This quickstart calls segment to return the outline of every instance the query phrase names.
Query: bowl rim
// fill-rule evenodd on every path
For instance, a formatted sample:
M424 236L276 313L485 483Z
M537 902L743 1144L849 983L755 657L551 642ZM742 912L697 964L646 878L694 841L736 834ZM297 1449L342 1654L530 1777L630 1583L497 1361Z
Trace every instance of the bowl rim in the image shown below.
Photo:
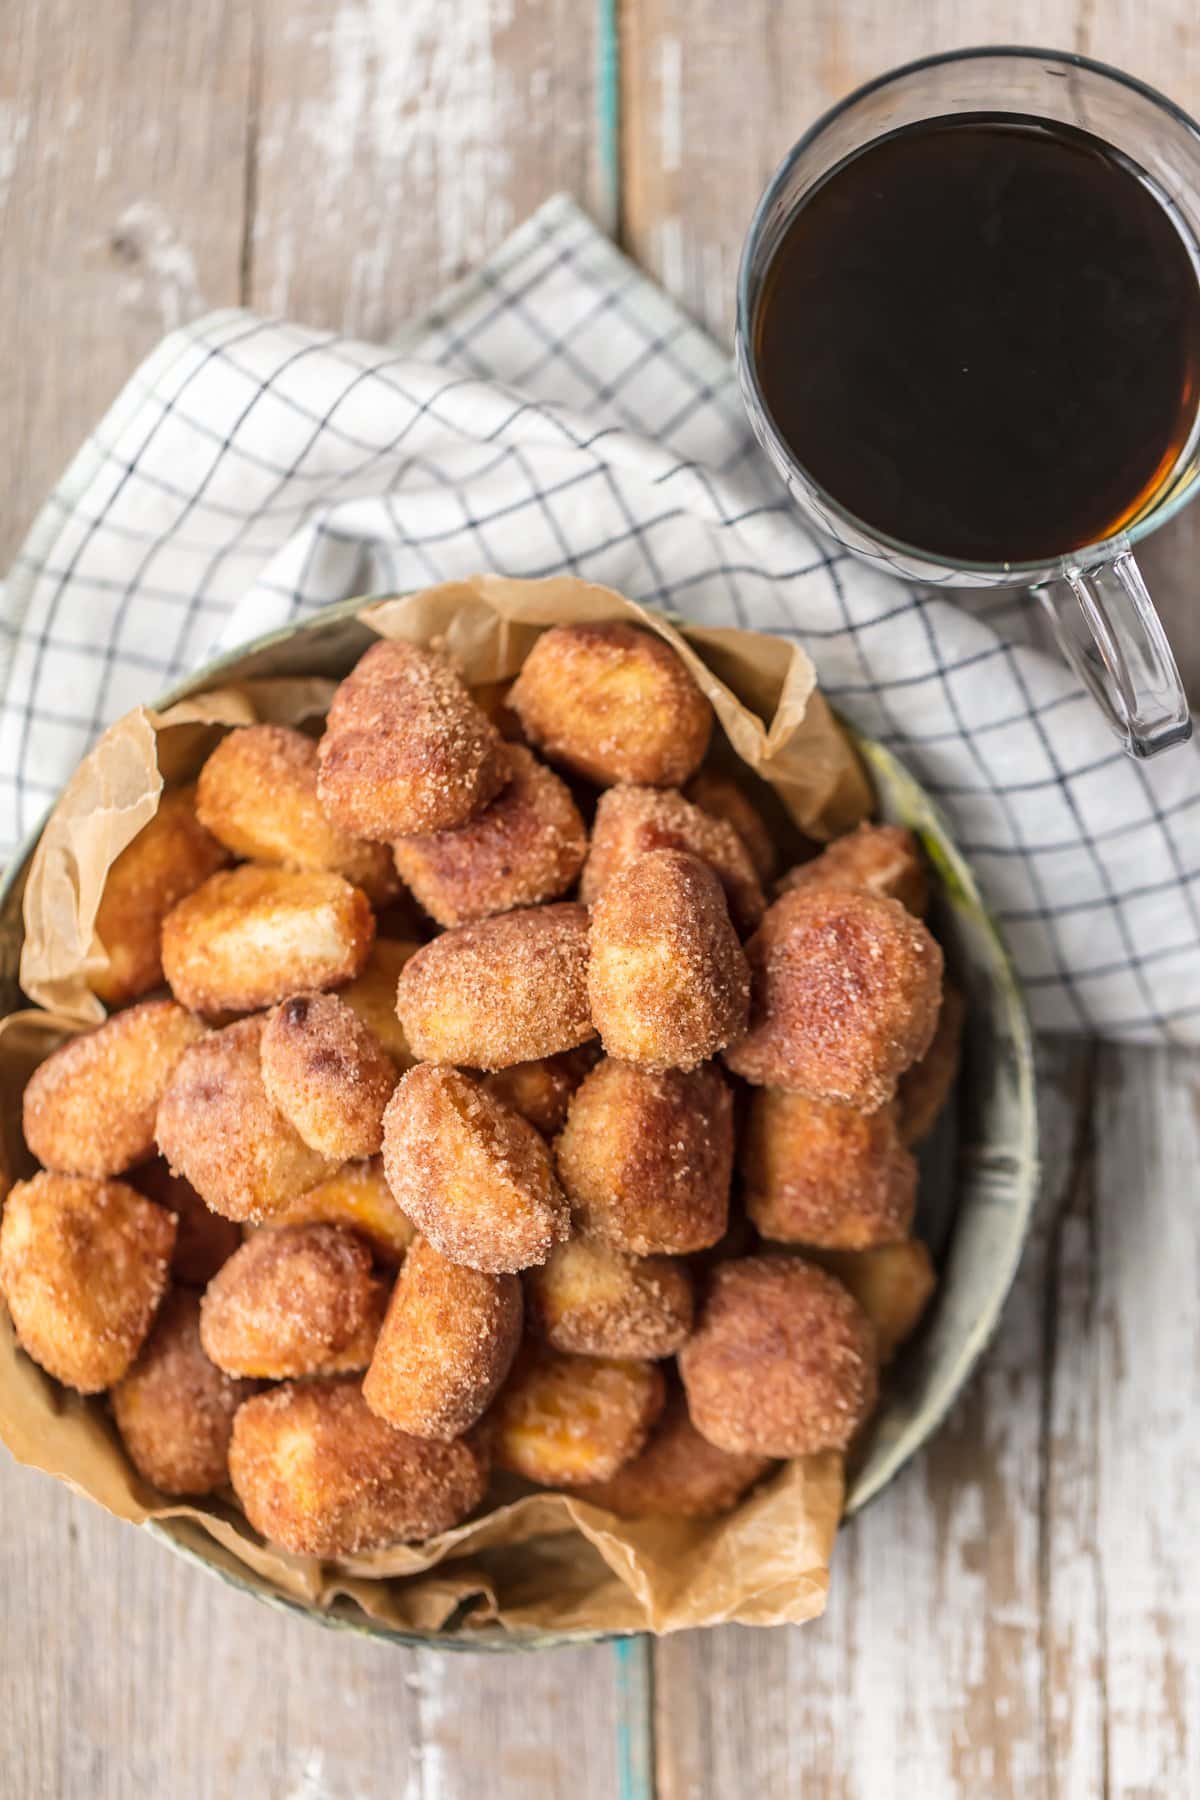
M901 1433L880 1457L868 1480L850 1486L839 1530L860 1513L938 1432L995 1335L1027 1243L1040 1180L1035 1040L1023 989L1000 929L980 897L973 870L959 849L943 812L904 763L880 743L859 731L834 709L836 718L869 769L879 769L891 784L908 792L933 833L988 945L1013 1050L1020 1129L1006 1257L998 1267L986 1303L938 1386L937 1396L911 1429ZM250 1574L202 1553L159 1520L146 1519L141 1528L180 1557L262 1603L322 1626L404 1646L485 1653L517 1652L600 1643L645 1635L636 1628L623 1631L569 1630L506 1632L484 1625L477 1629L447 1628L426 1632L396 1628L336 1601L332 1608L319 1608L266 1587ZM228 679L246 659L325 626L362 615L390 595L366 595L331 604L312 615L266 632L219 653L143 706L159 713ZM0 879L0 911L24 877L47 822L61 796L61 790L16 848ZM667 609L646 606L684 629L691 621Z

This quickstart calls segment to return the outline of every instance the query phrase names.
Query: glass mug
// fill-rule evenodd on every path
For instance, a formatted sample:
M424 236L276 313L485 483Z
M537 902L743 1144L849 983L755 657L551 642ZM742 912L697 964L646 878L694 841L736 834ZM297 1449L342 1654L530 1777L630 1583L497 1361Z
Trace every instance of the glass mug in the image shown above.
M1146 171L1193 249L1200 240L1200 127L1164 96L1114 69L1072 54L1006 46L948 53L907 65L862 87L821 117L786 157L759 202L742 254L737 295L736 359L741 390L754 432L803 512L823 531L854 553L913 582L982 588L1027 586L1044 607L1063 652L1132 756L1145 758L1191 737L1191 719L1177 665L1133 554L1134 546L1178 512L1195 491L1200 470L1200 409L1172 470L1151 494L1141 512L1117 534L1044 563L973 563L943 558L888 536L846 509L811 477L779 432L764 401L753 350L755 318L769 264L798 208L830 171L880 136L923 121L957 113L1020 113L1082 128L1122 152Z

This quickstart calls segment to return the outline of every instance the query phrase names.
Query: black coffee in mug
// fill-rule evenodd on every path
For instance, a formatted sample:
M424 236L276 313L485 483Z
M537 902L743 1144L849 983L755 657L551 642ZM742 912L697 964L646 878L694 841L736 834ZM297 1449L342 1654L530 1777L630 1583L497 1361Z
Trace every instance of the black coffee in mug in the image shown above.
M835 502L874 529L954 563L1044 562L1109 537L1141 514L1170 475L1193 430L1200 393L1200 292L1196 251L1144 169L1097 137L1071 126L1020 114L968 113L929 119L869 143L819 181L790 220L766 272L750 332L762 401L795 458Z

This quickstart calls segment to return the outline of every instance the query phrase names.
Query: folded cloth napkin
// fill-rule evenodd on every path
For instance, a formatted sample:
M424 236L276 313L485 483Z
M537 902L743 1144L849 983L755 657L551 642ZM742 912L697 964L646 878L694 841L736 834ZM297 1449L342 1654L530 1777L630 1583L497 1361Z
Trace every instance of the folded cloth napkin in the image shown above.
M1040 1027L1148 1041L1200 1042L1200 756L1191 745L1144 767L1125 758L1068 670L1029 641L1029 604L1013 594L955 603L872 572L814 537L791 505L750 435L727 357L563 197L547 202L480 271L389 347L363 343L230 309L175 331L140 368L74 461L36 522L5 587L0 766L0 845L28 831L104 724L224 648L355 595L406 590L483 570L528 578L566 570L701 621L756 627L797 637L811 653L826 692L854 723L896 750L942 804L1009 942Z

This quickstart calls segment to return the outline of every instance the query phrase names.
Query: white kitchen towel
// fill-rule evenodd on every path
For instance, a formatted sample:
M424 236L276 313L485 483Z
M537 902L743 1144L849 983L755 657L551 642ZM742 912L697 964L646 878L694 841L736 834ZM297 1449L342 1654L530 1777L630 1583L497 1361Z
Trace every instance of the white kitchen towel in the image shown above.
M172 334L138 370L51 495L14 566L3 596L4 703L0 718L0 843L10 848L35 822L101 728L133 704L150 699L213 653L347 597L404 590L483 570L526 578L566 570L707 623L737 623L797 637L812 654L826 692L853 722L897 751L943 805L1009 942L1040 1027L1145 1041L1200 1042L1200 756L1192 745L1141 766L1125 758L1068 670L1028 639L1028 602L1008 594L960 603L898 584L830 549L805 527L751 438L727 356L563 197L549 202L476 274L388 346L368 344L235 310L212 314Z

